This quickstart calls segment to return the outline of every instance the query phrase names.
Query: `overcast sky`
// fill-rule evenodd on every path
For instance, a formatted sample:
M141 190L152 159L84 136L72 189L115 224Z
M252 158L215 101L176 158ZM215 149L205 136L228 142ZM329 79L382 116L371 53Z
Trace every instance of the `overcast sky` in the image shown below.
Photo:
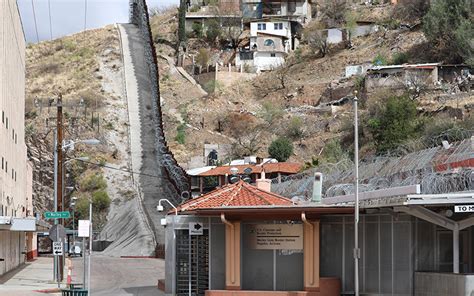
M33 13L33 2L35 11L39 40L50 40L50 25L48 3L49 1L51 10L51 19L53 39L82 31L84 27L84 21L85 3L87 2L87 29L98 28L110 24L128 22L129 0L22 0L17 0L22 20L25 36L27 42L37 42L37 38ZM161 7L166 7L179 4L179 0L147 0L148 8Z

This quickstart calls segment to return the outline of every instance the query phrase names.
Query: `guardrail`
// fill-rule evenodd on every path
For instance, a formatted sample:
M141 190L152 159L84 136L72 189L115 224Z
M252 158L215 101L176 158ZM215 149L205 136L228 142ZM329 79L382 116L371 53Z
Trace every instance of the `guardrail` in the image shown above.
M145 0L130 0L130 23L137 25L144 42L145 58L148 69L150 80L152 87L152 107L154 111L153 119L155 124L155 142L158 160L164 167L168 179L173 186L174 191L176 191L176 198L173 198L176 203L180 203L190 197L189 190L189 178L185 171L179 166L172 153L169 149L165 138L162 120L162 113L160 101L159 78L157 58L150 27L148 9Z

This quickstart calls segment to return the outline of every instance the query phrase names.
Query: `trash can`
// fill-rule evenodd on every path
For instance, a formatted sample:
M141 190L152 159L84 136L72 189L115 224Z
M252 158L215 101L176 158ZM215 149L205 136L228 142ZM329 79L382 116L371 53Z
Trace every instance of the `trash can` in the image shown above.
M62 295L63 296L86 296L88 295L88 291L84 289L61 289Z

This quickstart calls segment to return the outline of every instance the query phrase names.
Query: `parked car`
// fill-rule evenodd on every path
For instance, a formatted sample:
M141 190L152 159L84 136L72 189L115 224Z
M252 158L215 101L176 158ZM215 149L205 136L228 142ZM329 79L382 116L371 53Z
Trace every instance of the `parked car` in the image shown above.
M69 257L78 256L82 257L82 242L76 242L70 247L69 252Z

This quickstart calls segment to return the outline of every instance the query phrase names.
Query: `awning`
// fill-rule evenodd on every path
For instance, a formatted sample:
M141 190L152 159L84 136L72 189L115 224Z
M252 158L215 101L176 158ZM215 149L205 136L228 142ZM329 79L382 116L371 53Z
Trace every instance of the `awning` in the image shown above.
M35 219L37 218L31 217L23 218L7 216L0 216L0 230L13 231L20 231L33 232L37 231L37 227L36 227L38 220ZM44 221L40 221L43 222L44 224Z

